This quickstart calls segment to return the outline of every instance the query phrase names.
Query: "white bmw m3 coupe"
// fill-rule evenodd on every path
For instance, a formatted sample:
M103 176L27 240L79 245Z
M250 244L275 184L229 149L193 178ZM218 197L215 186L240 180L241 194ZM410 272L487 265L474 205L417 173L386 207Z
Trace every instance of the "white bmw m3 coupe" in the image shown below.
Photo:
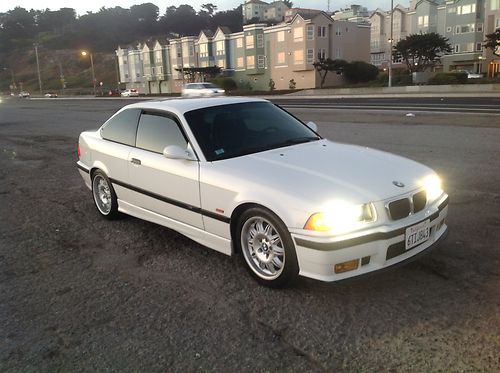
M336 143L320 137L314 123L305 124L287 112L266 100L243 98L215 98L211 99L179 99L143 102L126 106L117 112L96 131L83 132L79 138L77 167L92 195L97 209L103 217L112 218L121 212L171 228L201 244L225 254L241 253L250 272L258 281L269 286L284 286L294 281L299 275L324 281L335 281L376 271L410 259L434 246L445 237L448 229L445 220L448 208L448 195L442 190L440 178L430 168L402 157L363 147Z

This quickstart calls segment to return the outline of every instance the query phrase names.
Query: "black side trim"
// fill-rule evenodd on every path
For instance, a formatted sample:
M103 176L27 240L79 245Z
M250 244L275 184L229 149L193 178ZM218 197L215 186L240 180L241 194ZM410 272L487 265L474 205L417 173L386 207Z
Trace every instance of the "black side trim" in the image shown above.
M231 218L217 214L210 211L204 210L198 207L187 204L183 202L179 201L163 196L157 194L131 185L124 183L115 179L109 179L112 183L136 192L146 195L150 197L172 205L206 216L225 223L229 224Z
M91 170L87 169L79 164L77 164L78 169L79 169L87 173L90 173L90 171Z
M385 240L405 234L406 227L404 227L393 231L382 233L384 232L375 233L364 236L332 243L322 243L296 238L295 241L297 245L316 250L327 251L332 251L351 247L374 241ZM431 216L414 224L417 224L429 219L432 221L438 218L440 213L448 204L449 198L447 197L438 207L438 211L431 215Z

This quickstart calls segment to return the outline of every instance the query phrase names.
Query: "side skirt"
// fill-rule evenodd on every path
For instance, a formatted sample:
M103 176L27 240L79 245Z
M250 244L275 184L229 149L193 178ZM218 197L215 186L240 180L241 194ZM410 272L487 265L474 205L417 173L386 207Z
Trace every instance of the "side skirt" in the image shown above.
M232 255L232 249L231 240L209 233L201 229L185 224L148 210L133 205L122 200L118 200L118 210L126 214L154 223L161 225L174 230L182 234L200 244L227 255Z

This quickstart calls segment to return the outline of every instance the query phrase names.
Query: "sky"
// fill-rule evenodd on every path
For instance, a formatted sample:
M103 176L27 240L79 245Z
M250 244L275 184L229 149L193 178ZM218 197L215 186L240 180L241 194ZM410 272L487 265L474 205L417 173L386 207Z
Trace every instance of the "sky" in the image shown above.
M12 9L17 6L28 9L46 9L57 10L63 7L73 7L80 16L88 11L98 11L102 6L109 7L120 6L124 8L129 8L133 5L151 2L158 6L160 10L160 14L163 14L168 6L184 4L189 4L198 10L202 4L211 3L217 5L219 11L233 9L245 0L179 0L173 1L169 0L165 1L150 0L136 1L131 0L83 1L46 0L42 1L38 0L2 0L0 3L0 12L4 12ZM347 7L351 4L358 4L366 7L371 10L378 8L386 10L390 8L390 0L330 0L330 10L336 10ZM293 0L294 7L300 7L327 10L328 0ZM408 6L409 0L403 0L399 1L395 0L394 5L399 3L404 6Z

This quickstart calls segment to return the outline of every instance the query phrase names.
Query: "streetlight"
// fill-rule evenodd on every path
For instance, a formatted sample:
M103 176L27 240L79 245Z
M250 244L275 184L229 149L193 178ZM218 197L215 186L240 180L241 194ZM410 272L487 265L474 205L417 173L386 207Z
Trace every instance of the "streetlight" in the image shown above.
M393 0L391 0L391 7L390 28L390 39L389 41L390 45L389 60L388 73L389 71L388 78L388 87L392 87L392 64L393 44L393 27L394 11Z
M86 51L81 51L81 55L84 56L85 56L89 55L90 57L91 67L93 83L93 91L95 97L96 95L96 81L94 68L93 59L93 54Z

